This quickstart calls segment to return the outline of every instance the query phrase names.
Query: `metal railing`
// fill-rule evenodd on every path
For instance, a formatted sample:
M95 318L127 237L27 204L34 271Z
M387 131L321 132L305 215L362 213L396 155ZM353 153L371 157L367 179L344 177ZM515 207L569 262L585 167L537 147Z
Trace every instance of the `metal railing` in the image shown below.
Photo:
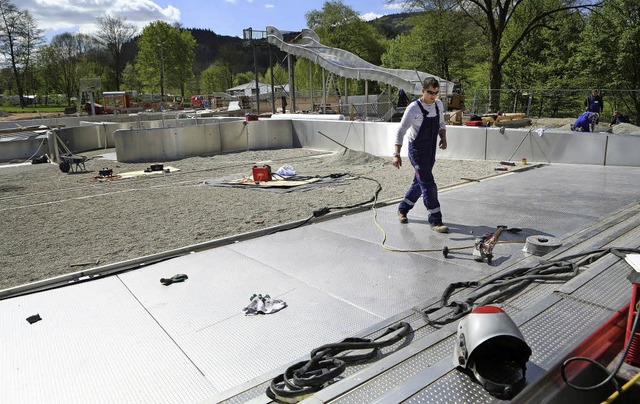
M468 92L466 98L466 105L470 107L469 113L482 114L494 112L490 107L490 98L492 94L500 98L500 112L525 113L527 117L538 117L561 118L576 117L585 111L584 102L593 89L485 89L473 91L472 97ZM630 118L631 123L640 123L640 111L636 110L636 100L640 100L640 89L630 90L608 89L598 89L604 103L601 115L607 119L613 115L614 111L619 110Z

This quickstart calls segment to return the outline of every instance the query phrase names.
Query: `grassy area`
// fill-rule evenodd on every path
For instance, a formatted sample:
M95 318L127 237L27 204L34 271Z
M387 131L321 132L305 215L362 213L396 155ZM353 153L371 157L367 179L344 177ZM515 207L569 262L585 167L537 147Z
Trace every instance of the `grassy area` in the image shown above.
M0 107L0 111L8 113L37 113L52 112L56 112L63 113L65 106L36 106L38 107L31 106L23 108L19 106L5 106Z

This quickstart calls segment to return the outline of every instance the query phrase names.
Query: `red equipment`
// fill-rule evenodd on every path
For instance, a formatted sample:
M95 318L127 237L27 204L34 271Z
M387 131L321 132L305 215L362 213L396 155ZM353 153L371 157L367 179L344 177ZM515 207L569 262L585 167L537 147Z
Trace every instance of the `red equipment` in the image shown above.
M255 164L252 170L253 180L256 182L260 182L271 181L272 177L271 168L268 164Z
M625 339L625 346L631 338L631 345L627 354L624 360L625 362L634 366L640 366L640 332L633 332L632 328L635 318L638 314L638 307L640 304L640 284L634 282L632 285L633 289L629 306L626 332Z

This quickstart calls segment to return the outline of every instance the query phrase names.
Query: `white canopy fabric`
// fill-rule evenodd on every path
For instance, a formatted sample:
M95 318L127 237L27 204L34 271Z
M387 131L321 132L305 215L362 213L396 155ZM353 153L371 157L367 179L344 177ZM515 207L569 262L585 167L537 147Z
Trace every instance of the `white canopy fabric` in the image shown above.
M317 34L311 29L303 29L301 34L302 40L297 44L286 43L280 31L272 26L267 26L267 41L285 52L307 59L340 76L355 79L376 81L391 85L412 94L420 94L422 88L421 84L425 78L434 77L439 81L441 94L451 94L453 89L453 83L428 73L413 70L391 69L376 66L347 51L322 45Z
M255 96L256 83L254 80L249 82L245 83L226 90L227 93L233 96L250 95ZM260 99L271 97L271 84L259 82ZM274 85L274 92L277 96L282 93L288 93L289 89L289 85L288 84L284 85Z

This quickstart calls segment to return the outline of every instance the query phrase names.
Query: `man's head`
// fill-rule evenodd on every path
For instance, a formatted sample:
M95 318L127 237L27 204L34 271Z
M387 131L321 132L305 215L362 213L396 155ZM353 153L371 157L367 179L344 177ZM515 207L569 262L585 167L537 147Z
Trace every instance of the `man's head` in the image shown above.
M615 111L614 114L615 117L620 117L622 115L620 111Z
M425 79L424 80L422 84L423 89L426 89L433 88L437 90L439 89L439 84L438 80L433 77L429 77Z
M422 92L425 100L430 103L434 101L437 97L439 93L439 82L435 78L431 77L424 80L422 86L423 87Z
M597 89L593 89L592 91L592 95L596 96L598 95L598 91Z

